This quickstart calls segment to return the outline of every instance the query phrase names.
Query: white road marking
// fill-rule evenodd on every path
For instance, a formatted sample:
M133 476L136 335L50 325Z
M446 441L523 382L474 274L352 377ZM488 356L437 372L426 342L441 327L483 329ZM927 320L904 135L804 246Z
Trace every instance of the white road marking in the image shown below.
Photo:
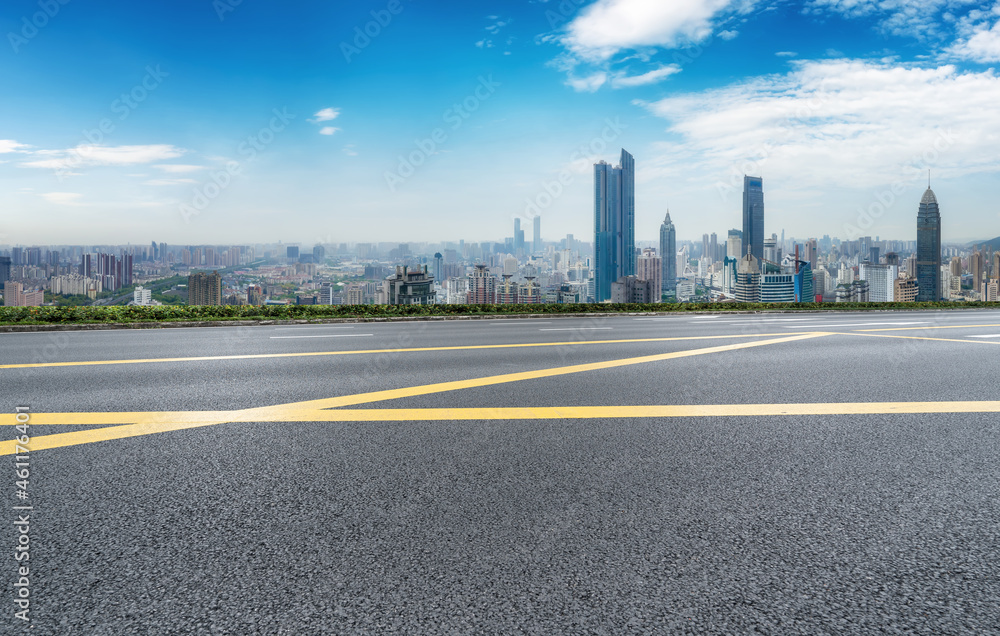
M516 319L512 320L489 320L484 322L495 325L500 324L523 324L527 323L534 324L551 324L551 321L536 321L528 319Z
M917 325L928 324L927 320L919 322L872 322L860 323L838 324L830 324L820 323L805 325L789 325L789 328L821 328L844 327L878 326L887 325Z
M1000 338L1000 334L992 334L990 335L975 335L969 336L967 337L976 338Z
M591 330L611 330L614 328L608 327L580 327L578 328L543 328L538 331L568 331Z
M308 338L325 338L348 337L360 337L373 336L373 334L324 334L320 335L306 335L284 336L271 336L270 339L285 339Z
M284 327L275 327L274 330L294 330L299 329L303 330L332 329L351 329L355 328L355 325L317 325L313 326L306 326Z

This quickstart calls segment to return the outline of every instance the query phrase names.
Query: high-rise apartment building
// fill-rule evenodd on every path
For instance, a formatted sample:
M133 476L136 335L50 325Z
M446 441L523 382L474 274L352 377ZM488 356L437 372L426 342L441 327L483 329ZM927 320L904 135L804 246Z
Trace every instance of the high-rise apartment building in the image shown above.
M136 287L133 293L133 303L136 305L147 306L152 305L151 290L147 289L140 285Z
M646 248L637 260L637 270L636 277L640 280L651 282L654 293L649 294L649 300L646 302L660 302L662 294L662 259L656 255L656 251L650 248Z
M476 265L468 284L467 300L466 304L494 304L496 301L496 279L489 271L486 265L482 264Z
M764 259L764 200L761 177L744 176L743 208L743 222L742 239L744 252L748 247L756 260Z
M12 263L11 258L7 257L0 257L0 284L1 284L11 279L11 269Z
M859 265L859 279L867 281L869 288L869 302L894 302L896 289L895 281L898 277L898 267L893 265L877 264L866 262Z
M195 272L188 276L188 305L222 305L221 284L221 277L218 272Z
M536 215L533 219L533 236L532 251L537 254L542 252L542 243L540 225L540 215Z
M742 249L742 234L740 230L734 229L728 231L726 254L727 258L738 261L745 253Z
M737 264L736 284L734 293L735 299L739 302L758 302L760 298L760 261L750 253L741 258Z
M941 260L941 221L938 203L932 189L928 187L921 200L918 212L917 225L916 275L918 290L917 301L936 301L942 297L940 274Z
M387 278L383 283L383 294L386 300L386 304L393 305L409 305L414 304L429 305L435 303L436 297L433 277L427 273L427 267L410 269L404 266L397 266L395 275Z
M595 164L595 245L595 301L600 302L611 299L611 284L621 277L635 275L634 220L634 157L623 149L619 165L613 167L603 161Z
M973 278L973 290L980 290L984 279L984 261L982 252L978 251L978 246L974 246L973 250L969 258L969 270Z
M40 306L44 301L44 292L40 290L25 291L21 283L8 280L3 283L4 297L4 306L10 307L21 306Z
M668 211L660 228L659 252L661 260L661 292L670 294L675 293L677 273L676 244L676 232Z

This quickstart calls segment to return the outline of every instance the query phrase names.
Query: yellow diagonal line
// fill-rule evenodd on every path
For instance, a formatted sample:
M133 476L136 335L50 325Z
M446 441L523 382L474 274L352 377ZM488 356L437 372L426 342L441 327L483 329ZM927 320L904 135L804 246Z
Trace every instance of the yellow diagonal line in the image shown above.
M913 330L948 329L978 328L995 327L1000 327L1000 324L986 324L984 325L955 325L943 326L921 327L886 328L872 329L854 330L860 332L873 332Z
M954 338L941 338L914 336L907 336L882 334L850 332L843 335L851 335L871 337L902 339L925 340L931 341L954 342L995 345L1000 344L1000 342L984 340L956 339Z
M495 408L350 409L300 411L288 415L282 420L289 422L337 422L495 420L571 419L589 419L744 416L910 414L1000 412L1000 401L981 401L977 402L905 402L859 403L773 404L614 406Z
M768 340L718 346L622 359L544 369L411 387L299 402L272 407L263 407L262 411L270 416L279 417L281 412L341 407L477 387L591 371L625 366L750 348L809 339L833 334L822 332L815 332Z
M434 393L580 372L734 350L813 338L831 334L819 332L794 335L776 339L743 343L594 363L561 367L454 382L449 382L348 396L232 411L185 412L29 414L31 424L74 424L78 425L115 423L120 425L90 430L31 437L30 447L32 451L82 444L239 421L286 421L295 415L323 408L361 404L396 398ZM0 454L13 454L15 450L14 441L0 442ZM14 414L6 414L0 422L14 424Z
M465 345L433 347L308 352L185 357L108 360L2 364L0 369L45 368L60 367L91 366L177 362L192 362L305 357L427 352L546 347L597 345L720 339L773 337L794 335L790 333L777 333L775 334L737 334L702 336L646 338L611 340L585 340L564 342L524 343L486 345Z
M29 414L28 428L30 441L27 445L31 452L49 449L179 430L214 425L233 421L240 411L220 411L216 412L112 413ZM50 423L54 421L65 424L102 424L119 422L124 420L133 423L89 430L38 436L30 434L32 425ZM0 455L15 454L16 441L0 441Z
M299 410L283 414L277 419L261 417L252 408L245 411L221 412L216 419L203 419L212 412L200 413L198 417L185 418L183 413L161 413L145 415L172 416L169 420L154 424L150 422L76 432L32 437L29 446L31 451L35 451L186 429L236 421L329 422L369 422L509 420L711 417L731 417L906 414L1000 413L1000 401L944 401L939 402L824 403L786 404L683 405L486 408L367 409ZM16 441L0 442L0 455L14 454Z

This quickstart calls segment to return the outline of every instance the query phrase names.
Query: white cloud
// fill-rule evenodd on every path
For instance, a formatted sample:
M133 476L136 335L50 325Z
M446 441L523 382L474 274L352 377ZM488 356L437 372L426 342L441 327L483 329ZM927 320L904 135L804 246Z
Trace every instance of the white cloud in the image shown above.
M755 0L599 0L586 9L568 25L567 32L561 41L576 56L592 62L607 60L620 51L648 46L676 48L685 44L704 40L711 34L716 20L727 12L748 10Z
M806 13L821 14L829 11L850 18L875 17L879 20L879 28L886 33L899 36L910 36L920 38L942 35L942 23L949 21L950 10L975 4L980 0L810 0L805 9Z
M164 171L165 172L174 174L179 173L188 173L204 169L204 166L184 164L161 164L153 166Z
M995 118L995 104L1000 102L1000 79L993 71L961 73L954 67L921 68L852 60L793 62L795 69L788 74L762 77L721 89L672 97L651 103L636 102L669 122L670 141L656 164L660 172L695 180L728 182L736 176L765 169L770 178L781 180L790 188L863 188L885 186L933 165L936 174L948 178L983 172L1000 172L1000 159L995 150L1000 140L1000 119Z
M169 186L198 183L198 180L187 178L178 178L176 179L153 179L144 182L144 185L155 186Z
M969 60L982 63L1000 62L1000 6L998 2L990 12L980 11L972 11L960 21L957 28L960 35L957 41L947 50L947 54L954 58Z
M781 57L796 57L797 53L796 52L788 51L780 51L775 53L776 56Z
M735 30L723 30L718 33L718 37L724 40L728 41L733 39L738 36L739 32Z
M628 76L621 74L614 76L611 81L612 88L627 88L656 83L661 81L672 75L680 72L681 68L677 65L669 65L658 68L637 76Z
M7 153L16 152L20 151L29 147L29 146L19 143L13 140L0 140L0 154Z
M79 193L65 192L51 192L49 193L43 193L39 195L48 202L56 205L73 206L81 205L79 200L83 195Z
M314 118L309 120L311 123L318 123L335 119L340 115L340 110L335 108L328 108L321 109L321 110L314 114Z
M576 78L571 76L566 79L566 84L579 92L595 92L607 81L608 75L604 72L597 72L587 77L581 78Z
M355 144L347 144L342 149L345 154L349 156L357 156L358 154L355 148Z
M45 158L22 163L21 166L59 170L64 170L90 166L120 166L144 164L180 157L185 151L177 146L162 144L123 146L103 146L82 144L74 148L62 150L41 150L30 153L36 156Z
M333 127L324 127L319 131L321 135L334 135L340 128Z

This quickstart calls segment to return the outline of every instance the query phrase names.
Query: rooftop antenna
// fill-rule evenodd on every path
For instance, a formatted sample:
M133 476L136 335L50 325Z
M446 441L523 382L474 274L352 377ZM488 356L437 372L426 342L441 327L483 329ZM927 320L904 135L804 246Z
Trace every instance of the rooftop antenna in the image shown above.
M931 187L931 169L928 169L928 189L932 188Z

